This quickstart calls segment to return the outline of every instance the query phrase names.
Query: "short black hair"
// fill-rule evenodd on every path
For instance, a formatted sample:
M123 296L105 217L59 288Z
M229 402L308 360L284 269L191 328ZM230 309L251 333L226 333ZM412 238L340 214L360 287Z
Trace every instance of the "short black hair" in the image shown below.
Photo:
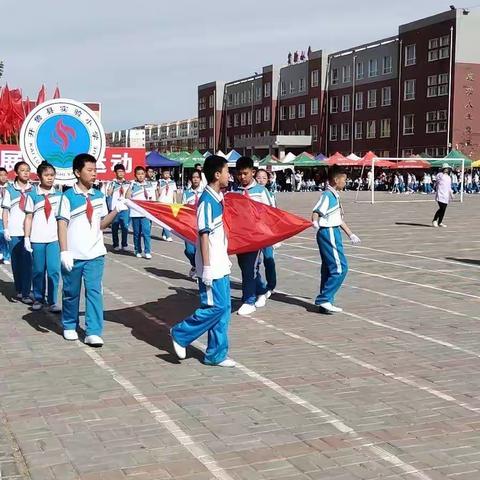
M205 161L203 168L203 172L205 176L208 183L211 183L215 181L215 172L221 172L226 164L227 164L227 160L223 157L216 155L210 155Z
M125 170L125 166L123 164L119 163L114 166L114 172L116 172L120 170L126 171Z
M335 165L331 167L330 167L328 171L328 180L331 181L335 179L337 177L342 175L346 175L346 172L344 168L340 166Z
M145 171L145 168L143 166L139 165L140 166L136 166L134 170L134 172L135 174L140 171ZM150 166L149 168L151 168Z
M84 167L86 163L96 163L97 162L95 158L91 155L87 153L80 153L74 157L72 165L72 169L75 173L76 170L81 171Z
M37 175L40 177L43 173L45 171L49 169L52 169L56 174L56 170L54 166L49 163L45 161L42 161L37 168Z
M193 170L193 171L190 176L190 178L193 178L194 175L197 175L201 178L199 179L203 178L201 176L201 172L197 170Z
M162 169L162 173L163 173L167 172L171 174L171 172L170 168L166 167L165 167L163 168Z
M196 163L194 166L195 171L197 168L198 167L202 167L201 163Z
M254 163L252 158L245 156L240 156L236 162L236 169L239 170L248 169L252 169L252 171L254 167Z
M24 161L20 161L15 164L14 169L15 173L18 173L19 168L23 165L26 165L30 170L30 167L28 163Z
M0 172L3 172L8 173L7 169L4 167L0 167Z
M150 166L147 166L146 169L147 171L150 170L154 171L154 168Z

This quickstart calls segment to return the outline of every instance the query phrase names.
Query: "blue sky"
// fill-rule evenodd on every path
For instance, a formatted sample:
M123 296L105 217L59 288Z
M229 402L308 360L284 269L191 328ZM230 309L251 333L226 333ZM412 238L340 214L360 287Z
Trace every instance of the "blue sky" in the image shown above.
M63 96L83 101L100 101L103 106L103 124L107 131L149 122L161 122L196 116L197 85L217 79L227 81L249 75L265 65L285 63L288 52L308 48L334 51L395 34L399 24L447 10L452 0L405 0L398 2L379 0L350 1L298 0L292 3L279 0L208 0L201 2L194 0L159 1L85 0L75 2L44 0L40 2L29 2L20 20L2 23L2 41L0 45L0 58L6 63L3 82L8 81L10 87L21 87L25 94L35 98L41 84L46 83L50 96L58 82ZM2 8L3 12L17 8L17 3L9 0Z

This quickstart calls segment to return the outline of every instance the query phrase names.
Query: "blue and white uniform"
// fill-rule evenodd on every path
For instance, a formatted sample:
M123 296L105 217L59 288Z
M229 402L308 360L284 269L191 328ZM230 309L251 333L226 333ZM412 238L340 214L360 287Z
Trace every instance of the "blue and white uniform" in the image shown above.
M200 197L202 193L202 189L200 185L200 187L196 189L190 188L192 187L186 189L183 194L182 201L183 204L189 205L197 207ZM184 252L186 256L190 262L192 268L195 268L195 259L196 249L195 245L189 242L185 241L185 248Z
M62 194L56 220L67 222L67 246L74 259L73 269L69 272L62 268L63 284L63 307L62 320L64 330L76 330L79 323L79 308L82 278L84 283L86 300L85 315L86 336L95 335L101 336L103 331L103 295L102 282L106 252L101 227L101 221L108 213L105 196L98 190L92 188L87 192L83 192L77 184ZM88 197L93 208L93 214L90 220L87 214L87 199Z
M8 226L8 230L11 237L10 245L10 251L12 267L12 271L17 295L21 294L23 298L29 297L31 291L32 269L32 255L25 249L24 242L24 231L25 209L27 197L32 188L30 184L23 187L15 181L13 184L8 186L5 192L2 203L2 208L9 211Z
M217 365L227 358L228 352L228 329L231 311L230 286L229 277L231 266L227 251L228 246L223 224L223 195L214 191L211 187L207 186L201 196L197 208L197 221L199 235L208 233L210 264L213 280L212 287L206 286L201 280L203 272L203 261L198 240L196 256L196 267L199 280L199 287L201 306L192 315L173 327L172 336L177 343L185 347L208 331L208 344L204 361L208 365Z
M32 223L30 237L31 244L33 251L33 262L32 275L34 300L38 302L44 302L45 298L46 284L48 293L47 300L49 305L56 305L58 300L58 289L60 278L61 265L60 262L60 249L58 239L57 223L56 218L61 197L61 193L56 191L54 187L47 191L42 190L39 185L31 190L28 196L25 211L26 214L32 214ZM45 206L46 197L50 205L46 211ZM47 276L47 282L44 280Z
M0 254L3 261L10 261L10 255L9 242L6 241L4 237L4 232L3 219L0 215ZM8 181L5 185L0 185L0 206L3 202L3 200L6 191L9 185Z
M242 273L242 303L252 305L254 305L258 296L263 295L268 291L267 287L262 278L257 266L260 252L255 251L237 255L238 263ZM254 201L268 205L273 207L272 197L264 186L260 185L254 180L252 183L246 187L238 185L235 192L245 195Z
M127 209L118 213L111 225L113 246L115 248L120 246L119 237L119 228L121 231L121 247L124 248L128 247L129 210ZM126 181L114 180L108 185L107 192L111 192L111 195L107 199L107 205L109 206L109 210L115 210L118 199L125 199L125 196L130 186L130 182Z
M172 179L166 180L161 178L158 182L158 202L172 204L176 203L176 195L177 189L176 182ZM168 229L163 229L162 236L165 240L171 237L171 233Z
M145 255L151 253L151 221L142 215L137 210L132 209L130 213L130 217L132 221L132 225L134 238L134 251L135 255L142 253L141 239L143 238ZM133 200L146 201L153 201L155 198L155 191L152 187L151 183L147 181L141 183L137 181L132 181L130 188L131 196L129 197Z
M341 286L348 272L348 265L344 252L340 225L341 226L343 222L343 211L338 192L329 185L322 195L312 211L319 215L319 229L317 233L317 241L322 262L321 267L321 277L320 292L315 301L316 306L327 302L334 304L335 295Z

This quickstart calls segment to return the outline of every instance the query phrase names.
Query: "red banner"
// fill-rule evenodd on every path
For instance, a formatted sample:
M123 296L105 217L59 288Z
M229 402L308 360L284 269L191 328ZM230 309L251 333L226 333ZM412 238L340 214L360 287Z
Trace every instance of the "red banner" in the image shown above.
M110 180L114 178L114 169L115 165L120 163L125 166L126 173L126 177L129 181L134 178L134 170L137 165L145 166L145 148L107 147L104 158L97 162L97 179L102 180ZM0 166L6 168L8 172L12 172L15 164L23 159L18 145L5 145L0 144ZM9 177L13 179L14 175L9 173Z

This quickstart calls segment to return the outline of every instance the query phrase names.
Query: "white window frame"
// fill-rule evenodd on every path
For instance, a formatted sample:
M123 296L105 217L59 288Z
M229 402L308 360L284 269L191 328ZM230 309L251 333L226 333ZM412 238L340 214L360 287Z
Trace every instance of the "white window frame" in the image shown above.
M350 94L345 94L347 95L342 95L342 112L349 112L351 109Z
M311 71L311 87L313 88L318 86L319 84L319 70L317 69Z
M299 84L298 91L301 92L305 92L306 90L306 84L305 79L304 77L300 77L299 80Z
M414 135L415 125L415 115L413 114L407 114L403 116L403 120L402 125L403 126L402 131L404 136ZM407 125L406 127L407 119L411 119L412 121L411 127L409 127L407 132Z
M371 89L373 90L368 90L367 95L367 108L369 109L378 107L377 106L377 90L375 89Z
M286 96L287 92L285 81L282 80L280 84L280 93L281 97L282 97Z
M381 97L381 106L391 106L392 104L392 90L391 86L387 86L382 88ZM385 94L385 92L389 92L389 96L387 97Z
M378 64L378 59L376 58L372 58L374 59L369 59L368 64L368 76L369 78L373 78L379 75Z
M342 83L348 83L352 81L352 76L351 65L349 64L347 65L343 65L342 68Z
M362 80L364 77L364 62L362 61L360 61L356 63L356 80Z
M391 74L393 70L393 59L391 55L387 55L383 57L382 64L382 74L385 75ZM388 67L387 64L387 63L389 63ZM388 62L386 61L388 58Z
M292 120L296 118L296 105L289 105L288 109L289 113L289 119Z
M257 124L261 124L262 120L262 110L259 108L255 110L255 123Z
M338 139L338 125L336 124L330 124L329 129L329 140L332 141L337 141Z
M380 120L380 138L390 138L391 136L391 119L389 118L385 118Z
M404 81L404 101L410 101L415 100L416 94L416 79L408 79ZM412 88L410 89L407 87L411 86Z
M312 141L318 141L318 126L316 125L311 125L310 128L310 134L312 137Z
M234 115L234 127L238 127L240 122L239 115L240 114L236 113Z
M313 97L315 98L311 98L310 113L310 115L317 115L319 112L319 102L318 97ZM315 105L315 109L314 107Z
M271 95L271 84L270 82L266 82L264 85L264 98L269 98Z
M346 141L350 140L350 123L342 123L341 126L341 139L342 141Z
M303 104L298 104L298 118L305 118L305 114L306 110L304 102Z
M271 116L270 107L271 106L265 106L263 110L263 118L265 122L271 121L270 120Z
M290 94L294 94L295 92L295 88L293 80L292 79L289 83L289 92Z
M376 137L376 120L369 120L367 121L366 130L366 138L369 139L375 139Z
M404 65L407 66L415 65L416 63L416 44L405 45L405 60ZM414 55L409 57L409 52L411 48L413 51Z
M287 119L287 106L283 105L280 108L280 120L282 121Z
M363 122L361 121L356 121L355 124L355 139L358 140L362 139L363 137Z
M338 96L332 96L334 97L330 97L330 113L338 113L338 108L339 104L338 100Z
M330 84L333 85L337 85L339 81L338 67L333 67L335 68L332 68L330 76Z
M356 111L363 110L364 106L364 92L362 91L360 92L356 92L355 97L355 109ZM359 103L359 99L361 99L361 100Z

